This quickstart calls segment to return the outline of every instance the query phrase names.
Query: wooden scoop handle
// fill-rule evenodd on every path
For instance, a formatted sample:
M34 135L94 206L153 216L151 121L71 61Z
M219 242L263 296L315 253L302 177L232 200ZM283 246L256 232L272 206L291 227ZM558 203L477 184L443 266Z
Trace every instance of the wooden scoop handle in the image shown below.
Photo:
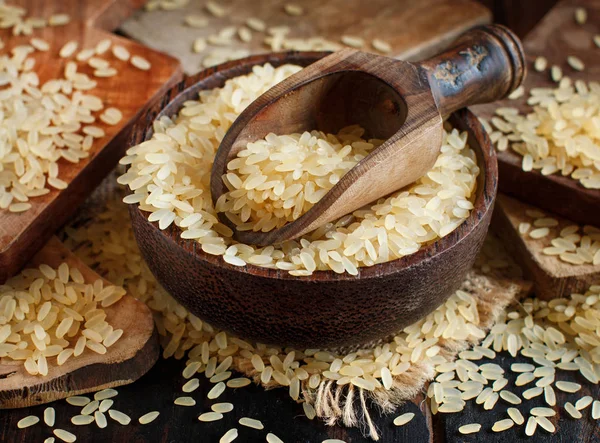
M419 64L425 71L440 113L444 117L461 108L503 99L520 85L526 74L526 66L524 52L519 39L507 28L501 25L487 25L472 29L457 40L453 46L444 52Z

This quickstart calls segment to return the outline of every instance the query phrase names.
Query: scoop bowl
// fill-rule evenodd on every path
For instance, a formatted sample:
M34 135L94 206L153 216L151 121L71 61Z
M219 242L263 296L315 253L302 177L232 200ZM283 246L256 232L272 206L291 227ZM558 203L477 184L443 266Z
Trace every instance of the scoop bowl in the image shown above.
M411 255L385 263L359 268L358 276L318 270L308 277L294 277L284 271L250 265L239 267L228 264L220 257L203 252L198 242L181 238L181 229L174 225L163 231L158 228L158 222L148 222L148 214L135 205L129 207L137 243L150 269L163 287L190 311L215 327L223 329L244 339L265 343L304 348L336 348L362 345L382 339L425 316L446 300L461 284L482 245L489 226L497 190L497 169L496 156L488 136L475 116L466 109L455 112L448 121L457 129L468 132L469 145L475 151L480 169L474 206L468 218L453 232ZM226 63L203 71L185 80L167 92L163 98L139 118L133 131L131 145L140 143L152 136L152 121L164 115L176 115L186 100L195 99L200 90L222 87L228 79L250 73L253 66L269 63L276 67L288 63L306 66L328 54L323 52L292 52L258 55Z

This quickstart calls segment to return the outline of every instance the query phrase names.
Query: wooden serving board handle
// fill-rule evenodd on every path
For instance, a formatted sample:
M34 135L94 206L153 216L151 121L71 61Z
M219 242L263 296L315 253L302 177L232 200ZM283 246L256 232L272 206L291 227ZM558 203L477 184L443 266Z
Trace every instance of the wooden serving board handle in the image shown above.
M450 48L441 54L421 63L426 72L441 115L446 116L461 108L477 104L492 102L504 98L521 84L526 74L525 56L520 40L512 31L501 25L485 25L474 29L466 33Z
M55 357L50 358L49 371L47 376L31 375L25 369L22 361L0 361L0 409L18 408L46 403L71 396L132 383L147 372L152 367L159 357L160 348L151 311L146 305L129 295L125 295L119 302L105 309L108 320L115 329L124 329L124 335L102 355L86 350L77 358L72 357L61 366L55 365ZM65 261L72 268L77 267L88 284L101 277L88 267L77 257L56 237L52 237L45 247L37 253L29 263L29 267L36 267L43 263L55 268ZM105 284L111 284L105 280Z

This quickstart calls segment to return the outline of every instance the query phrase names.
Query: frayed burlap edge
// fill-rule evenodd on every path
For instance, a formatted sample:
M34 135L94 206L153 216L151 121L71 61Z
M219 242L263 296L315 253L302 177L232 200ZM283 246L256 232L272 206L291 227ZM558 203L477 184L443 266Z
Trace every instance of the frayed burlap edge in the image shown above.
M360 427L367 436L375 440L379 440L379 433L371 418L367 402L373 403L384 413L391 413L404 402L412 399L422 391L425 383L431 380L435 373L432 363L415 363L404 373L394 376L392 388L388 390L381 388L374 391L369 391L350 385L339 386L332 380L323 380L316 389L309 388L307 381L301 382L302 400L314 406L317 416L330 425L340 423L348 427ZM467 276L460 289L476 297L481 329L488 331L494 324L503 310L515 299L529 292L531 288L530 283L516 279L509 279L498 276L485 275L473 269ZM458 353L478 343L478 339L456 340L441 339L438 344L441 348L440 354L452 361ZM234 367L267 389L280 386L273 383L261 384L260 373L255 370L250 360L245 358L236 358L233 363Z

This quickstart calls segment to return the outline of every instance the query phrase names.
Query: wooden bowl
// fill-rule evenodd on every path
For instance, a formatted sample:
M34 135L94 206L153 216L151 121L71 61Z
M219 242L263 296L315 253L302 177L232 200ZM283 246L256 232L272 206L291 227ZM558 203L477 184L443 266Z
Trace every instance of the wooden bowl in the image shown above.
M159 230L158 225L147 220L149 214L141 211L137 205L130 205L130 211L136 240L149 267L163 287L194 314L213 325L243 338L265 343L304 348L334 348L361 345L384 338L423 317L440 305L457 289L470 269L483 242L490 222L497 189L497 162L491 142L475 116L469 110L462 110L451 116L450 122L461 131L468 131L470 147L475 150L481 171L478 181L475 205L468 219L449 235L422 248L414 254L389 262L359 269L359 275L337 274L332 271L319 271L308 277L294 277L283 271L250 265L238 267L227 264L221 257L204 253L197 241L180 239L181 230L174 225L164 231ZM227 63L205 70L174 87L138 121L133 131L132 144L137 144L152 137L152 120L163 115L172 116L180 110L184 101L197 98L198 90L222 87L227 79L249 73L254 65L269 63L275 66L290 63L306 66L326 54L321 52L293 52L258 55Z

